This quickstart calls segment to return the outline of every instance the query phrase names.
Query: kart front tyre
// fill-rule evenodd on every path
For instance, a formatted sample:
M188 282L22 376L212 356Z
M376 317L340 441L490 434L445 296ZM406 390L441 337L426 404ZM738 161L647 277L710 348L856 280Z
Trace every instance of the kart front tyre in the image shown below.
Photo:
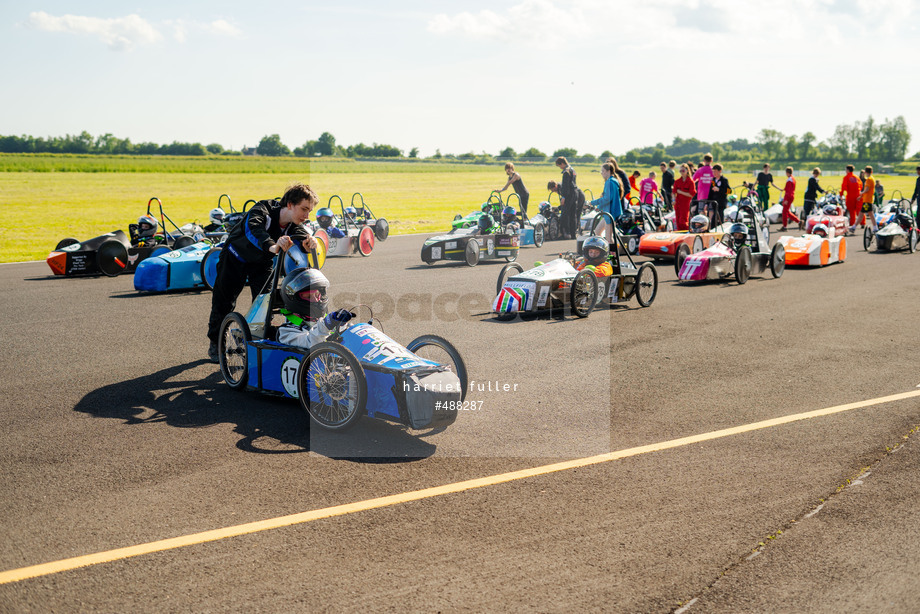
M473 267L479 263L480 257L480 243L475 239L470 239L467 244L465 250L465 261L468 266Z
M653 303L657 295L658 283L658 277L657 270L653 264L646 262L641 265L636 275L635 290L636 299L642 307L648 307Z
M506 280L517 273L523 272L523 267L519 263L513 262L508 264L507 264L502 268L498 277L496 289L496 294L500 293L503 286Z
M918 239L918 233L920 233L917 228L912 228L909 232L908 241L908 245L910 253L914 253L917 251Z
M53 251L58 251L64 248L69 246L78 244L80 243L76 238L68 237L58 242Z
M597 301L598 283L593 271L583 270L576 275L571 284L570 297L570 303L572 312L579 318L585 318L589 316Z
M378 218L374 227L374 232L377 239L381 241L385 241L388 237L389 233L389 226L387 220L383 218Z
M745 284L748 280L750 276L752 267L752 254L749 247L745 245L741 247L736 256L734 271L737 282L741 285Z
M448 366L450 371L457 375L461 385L461 400L465 399L468 389L468 376L464 361L458 350L448 341L442 337L435 335L427 334L416 338L406 345L407 349L423 358L444 364L443 356L438 356L438 358L430 358L424 355L426 353L419 354L419 351L426 347L438 348L446 355L449 360Z
M864 231L863 240L863 246L865 251L868 251L870 249L874 235L871 228L867 226Z
M363 368L352 352L340 344L332 342L322 342L313 346L302 363L298 372L297 387L299 400L302 407L316 424L325 429L333 431L344 431L351 427L365 413L367 394L367 383Z
M104 275L112 277L116 276L125 271L128 261L128 253L126 248L121 242L114 239L108 239L101 244L97 251L97 264L99 269Z
M221 373L230 389L242 389L248 384L248 355L251 336L248 324L243 316L236 312L231 312L224 319L219 330L218 347L219 362Z
M785 249L782 243L776 243L772 249L770 263L770 271L774 278L778 278L783 275L785 268Z
M534 244L536 248L542 247L545 237L544 227L543 224L538 222L534 226L533 230Z
M201 278L205 285L209 290L213 290L214 284L216 282L217 270L217 265L222 247L211 247L202 259L201 266Z
M687 244L683 243L679 245L674 260L675 272L679 277L680 270L685 260L691 253L691 248Z

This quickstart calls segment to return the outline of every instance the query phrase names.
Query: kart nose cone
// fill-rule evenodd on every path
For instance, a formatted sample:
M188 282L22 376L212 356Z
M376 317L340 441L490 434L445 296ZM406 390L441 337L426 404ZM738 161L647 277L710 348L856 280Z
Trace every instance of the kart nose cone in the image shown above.
M166 291L168 282L169 263L162 258L158 257L153 257L143 260L137 267L134 278L134 286L136 290L141 291L161 292Z
M67 252L54 251L50 253L46 260L54 275L64 275L66 272Z

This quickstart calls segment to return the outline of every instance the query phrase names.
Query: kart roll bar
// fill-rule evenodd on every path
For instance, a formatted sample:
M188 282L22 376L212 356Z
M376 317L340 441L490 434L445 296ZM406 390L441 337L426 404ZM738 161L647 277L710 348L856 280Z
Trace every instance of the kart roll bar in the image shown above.
M612 235L614 239L615 244L622 248L622 249L630 263L635 268L637 268L622 238L617 231L613 216L609 212L603 211L599 211L592 222L590 236L599 236L595 234L596 229L600 222L604 217L609 218L612 231ZM616 259L618 272L619 272L619 250L617 250L617 255Z
M741 204L738 208L738 221L741 221L741 214L743 211L749 213L751 218L751 223L754 239L756 245L752 251L761 251L760 245L761 237L759 224L757 220L755 210L751 204ZM749 231L749 239L752 233Z
M154 200L158 203L161 223L163 227L163 234L166 245L169 246L171 242L175 243L176 238L172 237L166 230L166 221L168 220L180 235L189 236L184 233L175 222L172 221L169 217L165 215L161 201L156 197L152 197L147 204L147 215L151 215L151 204Z

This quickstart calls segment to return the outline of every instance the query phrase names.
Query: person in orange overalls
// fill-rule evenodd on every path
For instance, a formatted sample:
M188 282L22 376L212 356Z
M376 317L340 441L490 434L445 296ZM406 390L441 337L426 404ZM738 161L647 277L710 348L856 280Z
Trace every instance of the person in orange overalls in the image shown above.
M585 256L576 263L575 268L580 271L587 268L593 271L597 277L610 277L613 273L613 268L608 258L610 252L608 243L604 238L597 236L591 236L583 243L583 255Z
M866 166L864 172L866 177L863 188L860 194L861 200L861 211L858 223L864 226L867 218L874 232L878 231L874 213L874 208L875 190L876 182L873 176L873 168L870 166Z
M840 192L841 196L845 198L845 205L849 215L850 226L849 231L851 234L855 232L855 227L858 213L861 207L860 202L860 198L861 186L858 178L853 174L855 169L854 165L846 165L846 174L843 179Z

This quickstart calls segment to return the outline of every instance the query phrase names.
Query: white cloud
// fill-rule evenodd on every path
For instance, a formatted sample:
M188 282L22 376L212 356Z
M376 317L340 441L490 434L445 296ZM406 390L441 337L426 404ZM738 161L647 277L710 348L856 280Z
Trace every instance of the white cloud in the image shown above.
M30 13L27 25L43 31L54 32L64 32L95 37L114 50L131 50L135 45L153 43L158 41L163 37L154 26L136 14L115 18L101 18L71 15L55 16L40 11Z
M449 34L454 33L480 39L510 40L516 43L528 41L538 47L553 47L555 42L569 37L583 35L590 31L580 8L576 6L566 6L560 9L550 0L524 0L510 7L503 15L489 10L482 10L475 14L468 12L462 12L455 15L438 14L428 22L428 31L437 34Z
M234 25L223 19L219 19L212 22L205 27L206 29L214 34L233 37L238 37L242 35L242 31Z

